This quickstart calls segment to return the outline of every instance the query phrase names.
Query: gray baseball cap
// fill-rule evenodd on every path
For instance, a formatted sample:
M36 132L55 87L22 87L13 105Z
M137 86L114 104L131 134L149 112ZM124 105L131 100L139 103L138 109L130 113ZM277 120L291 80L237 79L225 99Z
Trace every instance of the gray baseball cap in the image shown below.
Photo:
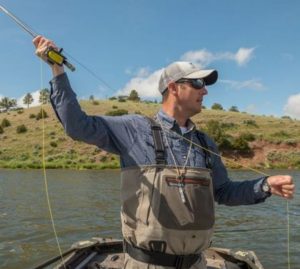
M193 63L181 61L177 61L167 66L163 71L160 78L158 88L161 94L163 94L166 90L170 82L175 82L180 79L184 78L191 79L196 79L200 78L204 80L206 85L210 85L214 84L217 80L218 76L218 72L216 70L212 69L206 70L202 70L196 67Z

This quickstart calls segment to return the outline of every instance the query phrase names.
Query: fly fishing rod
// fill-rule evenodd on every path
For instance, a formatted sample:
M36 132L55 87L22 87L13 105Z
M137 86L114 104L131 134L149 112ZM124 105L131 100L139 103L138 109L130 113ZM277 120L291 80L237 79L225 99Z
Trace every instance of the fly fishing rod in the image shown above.
M70 69L71 71L75 71L75 68L67 59L62 53L62 48L58 51L53 48L54 47L50 47L46 50L45 54L47 57L48 62L51 64L57 64L61 66L64 65ZM6 9L1 5L0 6L0 10L1 10L12 19L24 30L28 33L34 38L38 36L31 28Z

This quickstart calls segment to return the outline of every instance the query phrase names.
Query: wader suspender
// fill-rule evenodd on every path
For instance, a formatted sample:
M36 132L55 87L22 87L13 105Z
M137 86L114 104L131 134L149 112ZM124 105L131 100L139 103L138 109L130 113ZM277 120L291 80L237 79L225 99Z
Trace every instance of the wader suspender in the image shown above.
M148 118L151 124L151 128L153 137L155 150L156 160L156 164L166 164L166 159L165 150L162 137L162 131L161 127L156 121L151 118ZM208 147L207 143L204 137L204 134L200 132L197 129L197 136L200 142L200 144L204 149L203 151L204 155L206 168L212 169L212 160L210 152L207 151Z
M156 159L156 164L159 165L166 165L166 161L165 148L163 142L162 135L162 131L161 127L156 121L151 118L147 118L149 119L151 123L151 127L154 143Z

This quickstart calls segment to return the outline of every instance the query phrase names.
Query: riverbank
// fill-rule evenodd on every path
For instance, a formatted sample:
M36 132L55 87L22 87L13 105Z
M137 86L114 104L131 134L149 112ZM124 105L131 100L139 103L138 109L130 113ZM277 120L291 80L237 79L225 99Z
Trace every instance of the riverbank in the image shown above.
M43 167L43 158L47 169L95 169L99 170L106 169L119 169L119 160L118 156L106 152L91 145L72 140L65 134L50 105L44 105L43 109L47 117L43 120L38 116L42 107L35 107L18 111L12 111L8 113L0 113L0 124L6 119L10 125L3 127L3 131L0 135L0 168L21 169L39 169ZM221 152L227 167L234 169L246 167L263 169L268 168L293 169L300 169L300 122L287 117L279 118L253 115L245 113L205 109L193 119L199 129L209 132L221 146ZM159 109L161 104L127 101L122 103L115 100L100 100L96 102L82 101L81 106L88 114L101 115L108 113L126 112L146 115L152 117ZM230 147L222 147L224 140L227 144L231 141ZM17 132L23 124L21 131Z

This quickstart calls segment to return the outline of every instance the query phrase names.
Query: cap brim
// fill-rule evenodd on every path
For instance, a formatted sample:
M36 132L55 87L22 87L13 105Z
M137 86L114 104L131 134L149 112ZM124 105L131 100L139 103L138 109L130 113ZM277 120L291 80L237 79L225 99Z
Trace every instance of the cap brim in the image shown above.
M193 79L197 79L200 78L204 80L206 85L211 85L215 83L217 81L218 77L218 73L217 71L212 69L213 70L201 70L191 73L183 78Z

